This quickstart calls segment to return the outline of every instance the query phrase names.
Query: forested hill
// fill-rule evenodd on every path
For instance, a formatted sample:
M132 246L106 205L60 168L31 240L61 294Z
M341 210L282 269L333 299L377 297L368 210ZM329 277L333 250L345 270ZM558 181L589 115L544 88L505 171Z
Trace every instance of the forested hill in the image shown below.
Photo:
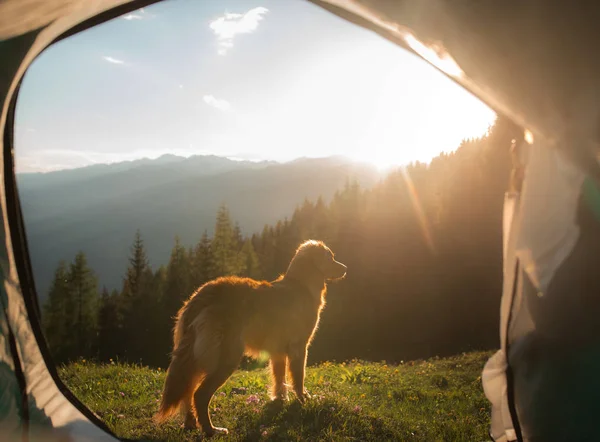
M323 239L349 269L346 279L330 285L320 327L309 353L309 361L361 359L396 361L454 354L473 349L493 349L498 347L498 322L502 277L502 206L509 175L509 147L515 128L499 121L486 138L464 142L455 153L439 156L428 165L418 164L393 172L369 188L354 181L345 182L329 201L316 197L295 205L292 216L259 229L239 228L246 211L222 206L213 213L212 229L195 242L176 240L163 260L168 265L157 269L147 253L157 231L141 230L123 243L131 249L122 255L130 260L119 270L124 279L122 286L111 293L101 288L105 281L83 254L72 256L56 269L49 299L44 308L44 328L57 360L68 360L81 355L105 360L116 358L165 366L171 346L172 319L184 299L199 285L217 276L235 274L270 280L285 270L299 242L310 238ZM335 165L317 167L315 162L301 162L314 172L314 182L321 176L335 177ZM169 225L168 238L182 232L183 225ZM306 186L312 180L297 178ZM272 169L285 174L292 169ZM246 197L256 193L256 183ZM72 311L83 312L74 318Z
M104 285L110 289L121 287L129 246L137 229L144 234L148 256L154 267L167 263L175 235L179 235L183 245L197 242L205 229L212 233L215 215L220 204L225 203L245 234L260 231L264 225L291 216L296 206L306 198L314 201L321 195L327 200L349 180L357 179L363 186L369 187L380 178L375 168L336 157L320 159L301 159L287 163L236 161L214 156L197 156L188 158L166 155L155 160L142 160L41 174L23 174L17 176L25 224L37 288L41 298L45 300L53 273L60 259L69 260L79 251L83 251Z

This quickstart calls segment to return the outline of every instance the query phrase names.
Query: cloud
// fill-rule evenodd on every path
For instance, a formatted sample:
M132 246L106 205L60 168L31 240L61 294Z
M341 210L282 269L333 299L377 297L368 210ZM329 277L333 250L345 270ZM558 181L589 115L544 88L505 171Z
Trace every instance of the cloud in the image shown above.
M230 103L225 100L216 98L212 95L206 95L204 96L203 97L203 101L207 104L217 109L225 112L230 110L232 108L231 107Z
M125 20L131 21L132 20L142 20L143 18L144 17L140 14L130 13L131 14L124 15L122 18Z
M117 64L123 64L126 63L122 60L117 59L110 56L103 56L103 59L108 62L110 63Z
M147 13L145 9L144 8L140 8L140 9L136 11L122 16L121 18L128 21L137 20L142 20L148 18L152 18L155 16L152 14Z
M236 35L251 33L257 29L259 22L268 11L268 9L263 7L258 7L250 10L243 14L231 13L226 13L222 16L210 22L209 26L217 36L218 40L218 54L225 55L229 49L233 48L233 41Z

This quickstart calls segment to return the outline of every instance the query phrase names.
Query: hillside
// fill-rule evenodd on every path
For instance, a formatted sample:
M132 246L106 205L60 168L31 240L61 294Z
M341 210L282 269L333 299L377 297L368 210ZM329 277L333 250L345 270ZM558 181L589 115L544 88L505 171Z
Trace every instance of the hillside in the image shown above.
M307 369L306 386L313 398L302 408L291 393L289 403L280 405L270 402L267 393L269 378L266 370L238 371L216 394L210 406L214 424L227 427L231 432L227 438L217 436L212 440L251 441L258 440L287 441L321 440L348 440L379 441L390 440L479 442L488 438L489 406L482 389L480 376L484 363L491 354L479 352L447 358L404 363L397 366L357 361L339 364L328 362ZM171 421L157 428L150 419L158 407L158 400L164 380L164 370L113 363L99 365L82 361L60 368L61 377L77 396L103 419L119 437L177 441L196 440L200 431L184 432L180 427L181 421Z
M40 298L45 299L54 270L61 259L68 261L80 250L85 252L91 266L97 273L101 284L110 288L120 288L129 250L135 231L139 228L146 239L148 257L154 268L167 262L176 234L186 246L196 243L205 229L212 233L216 211L221 203L227 204L234 220L238 221L245 235L260 231L264 225L291 216L295 208L306 198L316 200L321 194L326 201L349 179L357 179L365 188L378 181L379 175L375 168L336 157L317 159L301 159L287 163L236 161L213 156L198 156L186 158L167 155L154 160L143 160L41 174L17 174L18 184L36 284Z

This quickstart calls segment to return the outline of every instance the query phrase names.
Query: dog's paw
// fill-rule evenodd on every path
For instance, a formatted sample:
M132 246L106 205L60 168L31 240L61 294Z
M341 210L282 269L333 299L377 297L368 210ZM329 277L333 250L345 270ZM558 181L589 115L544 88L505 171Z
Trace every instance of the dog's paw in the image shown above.
M284 402L288 401L288 395L287 391L280 391L282 392L277 392L271 395L271 400L275 402L280 401L280 402Z
M229 432L227 428L219 427L213 427L204 432L207 437L211 437L215 435L220 434L226 435L230 433Z
M184 422L181 426L183 429L191 431L191 430L195 430L200 427L199 426L197 421L195 417L190 416L186 416Z
M311 396L306 389L305 389L301 395L298 395L298 399L302 404L306 403L307 400L311 399Z

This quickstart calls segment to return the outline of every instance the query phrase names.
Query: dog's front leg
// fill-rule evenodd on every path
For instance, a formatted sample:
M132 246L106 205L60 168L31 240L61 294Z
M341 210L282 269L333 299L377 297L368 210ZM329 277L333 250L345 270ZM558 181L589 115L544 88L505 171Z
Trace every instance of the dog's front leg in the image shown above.
M277 354L271 356L271 368L273 380L272 391L271 399L275 400L287 400L287 391L285 383L286 363L286 354Z
M304 388L304 382L307 353L307 349L305 344L297 344L291 346L288 354L289 364L289 369L294 390L300 402L304 403L306 399L310 399L310 396Z

